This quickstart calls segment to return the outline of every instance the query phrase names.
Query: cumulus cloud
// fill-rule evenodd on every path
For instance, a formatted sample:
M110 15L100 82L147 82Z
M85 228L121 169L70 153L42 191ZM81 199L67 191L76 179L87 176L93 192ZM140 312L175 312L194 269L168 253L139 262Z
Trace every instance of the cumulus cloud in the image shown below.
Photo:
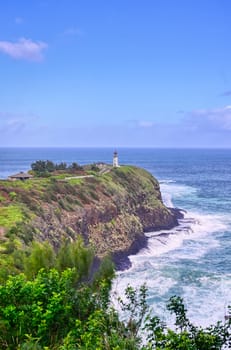
M192 111L191 113L187 114L183 120L183 124L184 124L193 130L210 131L231 131L231 106L227 105L227 106L221 108L211 109L204 109Z
M32 39L21 38L16 42L4 41L0 41L0 51L6 54L15 59L19 59L38 62L43 60L43 52L48 46L45 42L37 41L38 42L30 40Z

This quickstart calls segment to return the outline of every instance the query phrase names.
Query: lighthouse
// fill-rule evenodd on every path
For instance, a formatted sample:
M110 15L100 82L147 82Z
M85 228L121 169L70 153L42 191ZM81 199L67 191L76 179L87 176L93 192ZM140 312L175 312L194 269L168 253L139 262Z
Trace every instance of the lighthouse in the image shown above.
M118 155L117 151L114 151L113 158L113 167L119 167L118 159Z

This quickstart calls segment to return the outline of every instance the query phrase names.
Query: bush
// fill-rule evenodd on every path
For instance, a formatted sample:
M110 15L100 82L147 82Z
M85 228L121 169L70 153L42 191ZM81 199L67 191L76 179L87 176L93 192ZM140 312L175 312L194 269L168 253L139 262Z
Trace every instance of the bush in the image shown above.
M187 311L181 298L175 296L171 298L167 306L168 310L175 315L175 330L170 329L157 317L152 315L147 303L147 289L145 284L138 289L128 286L125 293L126 301L119 298L119 304L126 315L126 321L121 321L117 312L110 304L110 290L114 271L113 266L109 258L105 258L94 277L89 279L89 273L92 267L93 259L93 253L91 249L84 247L83 241L80 239L75 242L64 242L57 255L48 243L33 243L31 249L24 261L26 273L8 277L5 282L0 285L0 349L5 350L10 349L39 350L43 349L56 350L168 350L221 350L225 344L230 349L231 341L231 313L224 324L218 322L217 324L204 329L193 325L187 317ZM16 254L15 259L21 264L22 256Z

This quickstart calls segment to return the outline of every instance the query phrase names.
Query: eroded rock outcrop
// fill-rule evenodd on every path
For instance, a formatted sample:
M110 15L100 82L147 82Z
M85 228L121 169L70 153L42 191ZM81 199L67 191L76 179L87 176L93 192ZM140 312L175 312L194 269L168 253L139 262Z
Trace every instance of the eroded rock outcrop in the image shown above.
M94 246L97 256L101 257L108 253L112 253L117 262L127 254L136 252L147 242L144 232L162 229L168 229L178 224L177 220L178 212L167 208L162 201L158 181L149 173L143 169L130 166L123 166L119 168L114 168L109 172L103 175L84 178L67 180L54 178L43 180L30 180L30 184L23 186L14 184L14 203L20 203L24 219L17 223L14 229L19 232L19 237L27 243L34 238L41 241L48 240L55 246L59 246L60 242L67 237L74 239L79 235L83 236L85 242ZM8 186L8 190L1 188L7 195L12 189Z

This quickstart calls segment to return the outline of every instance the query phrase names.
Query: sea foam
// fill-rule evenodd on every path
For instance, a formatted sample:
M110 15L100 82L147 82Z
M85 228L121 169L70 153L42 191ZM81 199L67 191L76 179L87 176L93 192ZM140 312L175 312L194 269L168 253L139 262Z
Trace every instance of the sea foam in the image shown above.
M231 229L231 220L228 213L218 214L209 214L205 212L197 211L194 209L186 212L183 219L179 221L179 225L171 230L165 230L147 233L148 241L148 247L140 251L137 255L133 255L129 257L132 264L130 269L122 272L118 272L113 288L114 295L123 295L125 288L129 284L136 288L145 283L149 289L148 300L149 304L154 308L154 313L164 318L169 326L173 325L173 318L166 311L166 302L173 295L179 295L183 297L191 319L194 322L198 325L207 326L219 320L223 320L225 311L226 305L231 304L231 298L230 294L231 282L230 277L225 269L222 274L215 264L220 264L221 258L216 261L216 257L217 253L221 247L221 237L223 233ZM178 185L174 182L165 182L161 184L162 196L166 204L172 207L174 202L174 198L180 198L186 196L197 197L197 189L189 186ZM214 260L210 259L211 253L215 256Z

